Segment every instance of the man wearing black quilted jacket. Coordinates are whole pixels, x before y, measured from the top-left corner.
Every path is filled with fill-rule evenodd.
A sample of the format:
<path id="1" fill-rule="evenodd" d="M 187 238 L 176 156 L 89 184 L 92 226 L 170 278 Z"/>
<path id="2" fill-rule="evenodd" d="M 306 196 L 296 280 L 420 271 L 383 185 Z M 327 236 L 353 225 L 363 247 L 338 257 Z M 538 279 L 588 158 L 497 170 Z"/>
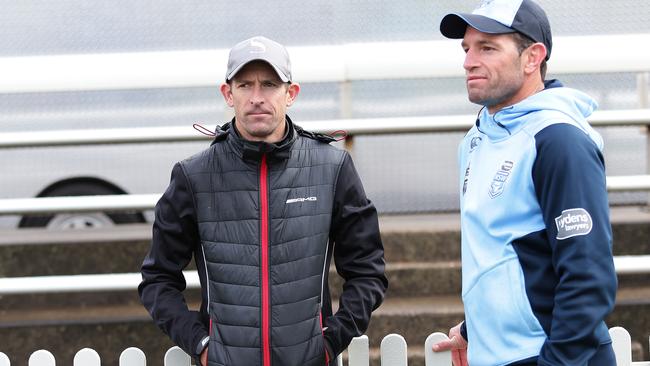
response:
<path id="1" fill-rule="evenodd" d="M 204 366 L 231 365 L 292 366 L 331 365 L 353 338 L 366 331 L 372 311 L 381 304 L 387 285 L 384 269 L 384 253 L 379 231 L 376 209 L 367 197 L 348 153 L 330 145 L 331 137 L 306 131 L 294 124 L 285 112 L 299 94 L 300 86 L 292 81 L 289 55 L 282 45 L 263 37 L 254 37 L 238 44 L 230 50 L 226 80 L 220 89 L 228 106 L 234 108 L 235 118 L 217 129 L 215 138 L 209 148 L 176 164 L 172 171 L 170 184 L 156 206 L 152 246 L 142 265 L 142 281 L 139 287 L 141 300 L 158 326 L 178 345 Z M 186 285 L 182 272 L 191 260 L 193 255 L 201 283 L 202 303 L 198 311 L 189 311 L 182 293 Z M 333 314 L 328 285 L 328 270 L 332 259 L 344 282 L 337 311 Z"/>

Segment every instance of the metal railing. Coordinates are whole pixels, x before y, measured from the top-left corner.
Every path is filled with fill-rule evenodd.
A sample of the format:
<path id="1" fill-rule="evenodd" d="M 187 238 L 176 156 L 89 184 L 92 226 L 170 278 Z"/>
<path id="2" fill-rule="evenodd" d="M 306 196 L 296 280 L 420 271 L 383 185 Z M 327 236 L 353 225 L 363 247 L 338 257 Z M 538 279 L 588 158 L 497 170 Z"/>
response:
<path id="1" fill-rule="evenodd" d="M 0 133 L 0 148 L 13 148 L 110 144 L 205 141 L 207 137 L 186 126 L 180 127 L 155 127 L 81 130 L 45 131 L 37 131 L 10 133 Z M 476 115 L 449 115 L 441 116 L 341 119 L 311 121 L 301 122 L 301 126 L 310 131 L 328 133 L 334 131 L 343 130 L 347 132 L 348 136 L 432 132 L 436 133 L 449 132 L 465 132 L 470 128 L 476 119 Z M 597 111 L 587 119 L 591 125 L 596 127 L 615 126 L 650 126 L 650 109 L 621 110 Z"/>
<path id="2" fill-rule="evenodd" d="M 100 129 L 96 130 L 7 133 L 0 133 L 0 148 L 14 148 L 83 145 L 197 141 L 206 140 L 206 136 L 186 127 L 159 127 L 153 128 Z M 81 212 L 110 211 L 139 211 L 153 208 L 160 194 L 140 194 L 136 195 L 92 196 L 0 199 L 0 215 L 21 215 Z M 354 136 L 365 135 L 434 132 L 459 132 L 467 130 L 473 123 L 475 116 L 469 115 L 442 116 L 324 120 L 302 123 L 303 127 L 309 130 L 325 133 L 338 130 L 346 130 L 350 141 Z M 650 109 L 633 110 L 607 111 L 596 112 L 588 119 L 593 126 L 650 126 Z M 607 176 L 607 189 L 611 192 L 650 190 L 650 175 L 634 175 L 630 176 Z M 352 148 L 351 142 L 346 147 Z"/>
<path id="3" fill-rule="evenodd" d="M 56 197 L 27 198 L 17 199 L 0 199 L 0 215 L 31 215 L 65 213 L 76 213 L 104 211 L 108 212 L 125 211 L 141 211 L 153 209 L 161 194 L 132 194 L 126 195 L 82 196 Z M 612 192 L 646 191 L 650 189 L 650 175 L 638 175 L 634 176 L 615 176 L 607 177 L 607 191 Z"/>
<path id="4" fill-rule="evenodd" d="M 135 291 L 141 281 L 141 273 L 119 273 L 115 274 L 94 274 L 21 277 L 0 278 L 0 296 L 5 295 L 50 293 L 73 292 L 131 291 Z M 614 263 L 617 274 L 645 274 L 650 273 L 650 255 L 635 255 L 633 256 L 614 256 Z M 197 271 L 183 271 L 188 289 L 200 289 L 200 283 Z"/>

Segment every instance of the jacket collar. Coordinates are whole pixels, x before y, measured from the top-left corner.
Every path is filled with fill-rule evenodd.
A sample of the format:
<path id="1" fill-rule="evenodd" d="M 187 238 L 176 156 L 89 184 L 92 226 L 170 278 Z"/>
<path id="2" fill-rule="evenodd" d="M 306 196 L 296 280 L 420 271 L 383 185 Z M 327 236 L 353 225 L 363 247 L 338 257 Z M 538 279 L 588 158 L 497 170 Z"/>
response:
<path id="1" fill-rule="evenodd" d="M 294 125 L 289 116 L 285 116 L 286 129 L 286 133 L 284 137 L 280 142 L 272 143 L 253 141 L 249 141 L 241 137 L 236 127 L 235 118 L 222 126 L 217 126 L 215 133 L 215 137 L 211 145 L 224 140 L 242 159 L 250 161 L 259 161 L 265 153 L 269 159 L 276 160 L 284 160 L 289 158 L 291 154 L 291 148 L 297 136 Z"/>

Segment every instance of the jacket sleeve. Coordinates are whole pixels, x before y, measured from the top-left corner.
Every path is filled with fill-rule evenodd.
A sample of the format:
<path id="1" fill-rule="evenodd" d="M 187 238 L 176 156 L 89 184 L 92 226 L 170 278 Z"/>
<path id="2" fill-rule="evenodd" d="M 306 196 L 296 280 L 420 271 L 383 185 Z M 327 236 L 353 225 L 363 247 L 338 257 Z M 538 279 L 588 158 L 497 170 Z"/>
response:
<path id="1" fill-rule="evenodd" d="M 536 135 L 537 155 L 533 168 L 533 179 L 536 193 L 542 212 L 552 256 L 552 263 L 558 282 L 555 290 L 551 324 L 549 335 L 540 352 L 538 365 L 586 365 L 601 343 L 608 338 L 603 320 L 614 308 L 617 283 L 612 254 L 612 237 L 607 196 L 603 156 L 597 147 L 584 132 L 569 124 L 556 124 L 545 128 Z"/>
<path id="2" fill-rule="evenodd" d="M 383 246 L 380 236 L 377 213 L 375 207 L 367 198 L 350 156 L 346 152 L 337 180 L 330 237 L 334 244 L 333 257 L 337 271 L 344 280 L 343 290 L 339 300 L 338 312 L 324 320 L 326 328 L 324 333 L 326 344 L 332 351 L 334 357 L 343 351 L 349 344 L 353 337 L 362 335 L 367 329 L 372 311 L 381 304 L 388 285 L 384 272 L 385 267 Z"/>
<path id="3" fill-rule="evenodd" d="M 200 341 L 208 335 L 207 325 L 208 319 L 204 312 L 190 311 L 187 306 L 182 292 L 187 285 L 182 271 L 188 264 L 199 245 L 193 200 L 186 177 L 180 164 L 176 164 L 172 171 L 171 182 L 155 208 L 155 220 L 153 226 L 153 238 L 151 247 L 141 267 L 142 281 L 138 288 L 141 301 L 152 317 L 156 325 L 187 353 L 196 357 L 203 348 Z"/>

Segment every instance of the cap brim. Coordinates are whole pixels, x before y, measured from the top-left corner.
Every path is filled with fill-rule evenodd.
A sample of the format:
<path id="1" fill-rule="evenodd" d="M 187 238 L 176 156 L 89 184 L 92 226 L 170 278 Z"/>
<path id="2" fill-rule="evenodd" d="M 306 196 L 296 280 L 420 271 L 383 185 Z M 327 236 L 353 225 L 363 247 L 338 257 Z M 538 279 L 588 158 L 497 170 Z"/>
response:
<path id="1" fill-rule="evenodd" d="M 261 61 L 265 62 L 271 66 L 275 71 L 279 78 L 284 82 L 290 82 L 290 79 L 280 71 L 280 69 L 271 63 L 266 60 L 262 59 L 253 59 L 245 62 L 237 66 L 231 73 L 227 75 L 226 80 L 226 81 L 230 81 L 241 69 L 249 63 L 255 61 Z"/>
<path id="2" fill-rule="evenodd" d="M 453 13 L 445 16 L 442 20 L 440 26 L 440 31 L 445 37 L 453 39 L 463 39 L 468 25 L 484 33 L 496 34 L 513 33 L 517 31 L 495 20 L 481 15 L 461 13 Z"/>

